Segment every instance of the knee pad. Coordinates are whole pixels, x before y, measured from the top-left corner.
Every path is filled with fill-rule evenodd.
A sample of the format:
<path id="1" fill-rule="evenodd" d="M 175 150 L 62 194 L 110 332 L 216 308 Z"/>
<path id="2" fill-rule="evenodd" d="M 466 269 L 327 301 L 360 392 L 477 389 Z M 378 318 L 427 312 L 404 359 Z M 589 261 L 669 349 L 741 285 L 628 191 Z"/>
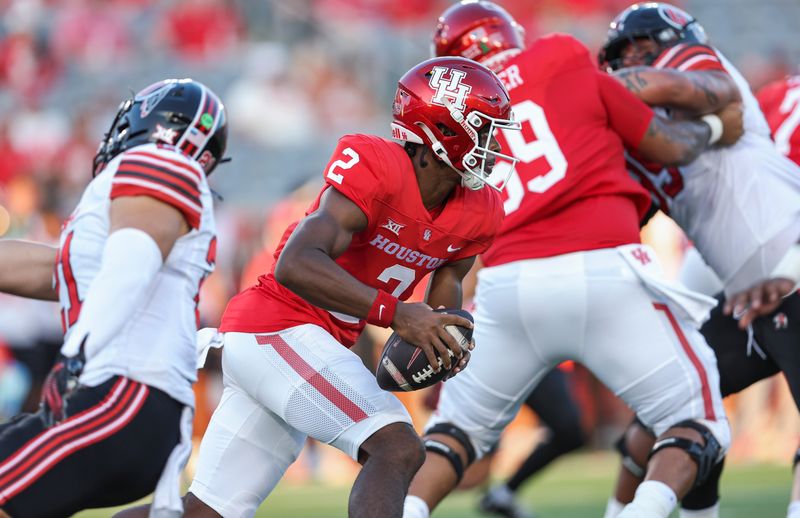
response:
<path id="1" fill-rule="evenodd" d="M 431 438 L 425 438 L 424 441 L 425 450 L 442 456 L 450 462 L 457 476 L 457 483 L 461 481 L 465 470 L 475 459 L 475 450 L 467 434 L 459 428 L 449 423 L 440 423 L 435 425 L 426 431 L 426 436 L 430 434 L 443 434 L 453 438 L 460 444 L 465 451 L 467 456 L 467 466 L 464 465 L 459 454 L 446 444 Z"/>
<path id="2" fill-rule="evenodd" d="M 719 483 L 724 465 L 724 458 L 715 465 L 707 479 L 701 484 L 691 489 L 681 501 L 681 508 L 686 510 L 695 511 L 705 510 L 711 508 L 719 502 Z"/>
<path id="3" fill-rule="evenodd" d="M 707 427 L 695 421 L 687 420 L 675 424 L 670 428 L 690 428 L 700 433 L 704 441 L 704 445 L 683 437 L 669 437 L 656 442 L 649 455 L 648 459 L 663 449 L 673 447 L 683 449 L 692 459 L 696 463 L 698 470 L 693 488 L 703 484 L 708 478 L 719 459 L 722 449 L 718 440 Z"/>
<path id="4" fill-rule="evenodd" d="M 624 434 L 614 444 L 615 448 L 620 454 L 622 458 L 622 466 L 638 479 L 643 479 L 646 473 L 646 465 L 639 464 L 631 455 L 627 447 L 627 431 L 632 427 L 636 426 L 649 433 L 652 435 L 652 432 L 636 415 Z"/>
<path id="5" fill-rule="evenodd" d="M 635 478 L 643 479 L 646 473 L 646 466 L 642 466 L 636 462 L 630 454 L 626 445 L 626 436 L 623 434 L 614 444 L 616 450 L 620 453 L 622 466 L 632 474 Z"/>

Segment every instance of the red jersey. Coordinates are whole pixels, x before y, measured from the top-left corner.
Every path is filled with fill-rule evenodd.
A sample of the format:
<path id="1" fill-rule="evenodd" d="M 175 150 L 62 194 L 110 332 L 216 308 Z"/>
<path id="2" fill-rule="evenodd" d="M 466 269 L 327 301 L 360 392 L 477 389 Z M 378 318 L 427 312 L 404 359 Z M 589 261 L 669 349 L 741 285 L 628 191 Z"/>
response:
<path id="1" fill-rule="evenodd" d="M 624 147 L 637 148 L 654 115 L 650 108 L 605 73 L 599 71 L 587 48 L 571 36 L 555 34 L 538 39 L 533 45 L 510 60 L 498 75 L 509 90 L 516 120 L 522 123 L 522 132 L 503 132 L 500 138 L 504 149 L 520 160 L 503 193 L 506 217 L 495 243 L 483 257 L 484 264 L 491 266 L 513 261 L 616 246 L 639 241 L 639 222 L 650 203 L 648 193 L 625 171 Z M 509 164 L 497 163 L 498 175 Z"/>
<path id="2" fill-rule="evenodd" d="M 757 98 L 771 130 L 778 151 L 800 165 L 800 114 L 800 76 L 794 76 L 770 83 L 758 92 Z"/>
<path id="3" fill-rule="evenodd" d="M 359 207 L 368 218 L 367 229 L 354 235 L 348 249 L 334 261 L 363 284 L 386 291 L 405 301 L 425 276 L 444 264 L 480 254 L 490 246 L 503 218 L 500 197 L 490 187 L 475 191 L 457 186 L 441 209 L 432 214 L 424 207 L 412 163 L 402 146 L 388 140 L 369 135 L 348 135 L 341 139 L 325 171 L 325 185 L 306 215 L 318 209 L 321 195 L 329 188 L 336 189 Z M 242 292 L 230 301 L 222 318 L 220 330 L 224 332 L 276 332 L 293 326 L 311 323 L 324 328 L 343 344 L 352 346 L 365 324 L 364 320 L 318 308 L 282 286 L 274 278 L 274 266 L 270 273 L 259 277 L 257 285 Z M 276 262 L 286 242 L 298 223 L 294 223 L 287 229 L 275 254 Z"/>

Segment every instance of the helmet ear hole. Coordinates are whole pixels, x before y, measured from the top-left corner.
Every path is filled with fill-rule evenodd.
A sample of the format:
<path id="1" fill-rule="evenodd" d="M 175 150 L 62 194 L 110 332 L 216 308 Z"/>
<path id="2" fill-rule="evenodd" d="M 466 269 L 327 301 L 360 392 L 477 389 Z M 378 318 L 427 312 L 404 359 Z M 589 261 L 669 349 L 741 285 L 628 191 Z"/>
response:
<path id="1" fill-rule="evenodd" d="M 443 135 L 447 137 L 452 137 L 457 135 L 457 133 L 449 127 L 446 125 L 442 123 L 437 123 L 436 126 L 437 128 L 442 134 Z"/>

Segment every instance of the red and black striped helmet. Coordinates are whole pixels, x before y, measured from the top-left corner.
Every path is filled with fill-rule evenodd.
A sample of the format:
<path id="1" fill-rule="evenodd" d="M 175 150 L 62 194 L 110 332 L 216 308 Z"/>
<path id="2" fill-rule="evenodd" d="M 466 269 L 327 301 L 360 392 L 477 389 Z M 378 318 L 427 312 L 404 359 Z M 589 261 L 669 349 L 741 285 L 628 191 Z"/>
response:
<path id="1" fill-rule="evenodd" d="M 642 2 L 631 5 L 618 15 L 610 24 L 606 40 L 598 56 L 600 68 L 610 71 L 622 68 L 622 53 L 625 47 L 640 38 L 650 39 L 656 43 L 661 51 L 678 43 L 689 42 L 707 44 L 707 36 L 702 26 L 687 12 L 670 4 L 662 2 Z M 657 58 L 659 54 L 651 54 L 646 60 L 649 65 Z"/>
<path id="2" fill-rule="evenodd" d="M 189 157 L 197 160 L 209 175 L 222 158 L 227 144 L 227 121 L 224 107 L 218 96 L 202 83 L 189 79 L 169 79 L 152 84 L 121 104 L 109 131 L 104 136 L 94 160 L 93 173 L 97 174 L 116 155 L 135 146 L 153 142 L 171 145 Z"/>

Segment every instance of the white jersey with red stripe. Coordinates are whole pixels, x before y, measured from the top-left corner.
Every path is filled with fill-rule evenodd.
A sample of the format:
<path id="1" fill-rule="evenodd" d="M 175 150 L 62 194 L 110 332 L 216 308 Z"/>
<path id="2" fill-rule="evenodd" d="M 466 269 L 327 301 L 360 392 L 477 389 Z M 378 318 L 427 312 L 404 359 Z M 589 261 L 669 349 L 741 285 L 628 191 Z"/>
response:
<path id="1" fill-rule="evenodd" d="M 170 146 L 147 144 L 135 147 L 115 157 L 87 186 L 77 207 L 63 226 L 56 269 L 56 280 L 61 310 L 62 323 L 68 336 L 71 327 L 78 319 L 81 303 L 100 268 L 103 251 L 110 225 L 109 209 L 113 198 L 129 196 L 149 196 L 175 207 L 183 214 L 190 226 L 190 231 L 177 240 L 149 289 L 145 304 L 137 310 L 115 338 L 100 348 L 87 362 L 80 382 L 90 386 L 96 386 L 114 375 L 121 375 L 159 389 L 184 404 L 193 405 L 194 399 L 191 385 L 196 379 L 196 354 L 197 306 L 200 285 L 213 269 L 216 244 L 212 197 L 204 171 L 197 163 Z"/>
<path id="2" fill-rule="evenodd" d="M 678 223 L 723 282 L 728 294 L 743 290 L 766 278 L 800 234 L 800 168 L 777 152 L 771 140 L 768 126 L 746 81 L 736 68 L 717 50 L 707 46 L 682 44 L 668 49 L 654 63 L 655 68 L 672 68 L 683 71 L 716 70 L 728 73 L 738 86 L 742 97 L 744 113 L 744 135 L 734 146 L 716 147 L 704 152 L 692 163 L 683 167 L 663 168 L 629 158 L 630 169 L 651 192 L 659 206 Z"/>

